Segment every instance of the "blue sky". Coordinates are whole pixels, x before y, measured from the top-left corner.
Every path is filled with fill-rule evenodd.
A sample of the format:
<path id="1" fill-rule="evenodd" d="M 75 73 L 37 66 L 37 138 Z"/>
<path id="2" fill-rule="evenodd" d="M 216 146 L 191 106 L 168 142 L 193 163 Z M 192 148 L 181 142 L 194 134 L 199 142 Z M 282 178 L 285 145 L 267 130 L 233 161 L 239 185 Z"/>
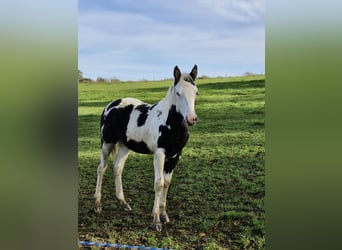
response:
<path id="1" fill-rule="evenodd" d="M 106 78 L 116 77 L 122 80 L 138 80 L 142 79 L 155 80 L 171 78 L 174 66 L 178 65 L 182 71 L 189 72 L 194 64 L 198 65 L 199 75 L 216 76 L 231 76 L 242 75 L 246 72 L 265 73 L 265 0 L 167 0 L 163 1 L 153 0 L 79 0 L 78 64 L 85 77 L 95 79 L 100 76 Z"/>

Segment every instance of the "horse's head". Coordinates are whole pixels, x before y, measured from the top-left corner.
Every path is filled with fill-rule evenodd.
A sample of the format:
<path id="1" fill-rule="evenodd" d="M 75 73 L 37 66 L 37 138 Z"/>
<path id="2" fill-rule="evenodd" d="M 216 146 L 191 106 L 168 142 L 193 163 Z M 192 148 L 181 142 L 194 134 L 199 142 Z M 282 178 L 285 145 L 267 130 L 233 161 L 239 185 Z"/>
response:
<path id="1" fill-rule="evenodd" d="M 195 65 L 189 74 L 183 73 L 179 70 L 178 66 L 175 66 L 174 71 L 174 93 L 176 100 L 178 108 L 186 120 L 189 125 L 194 125 L 197 121 L 197 116 L 195 112 L 195 103 L 196 95 L 198 95 L 198 91 L 195 82 L 197 75 L 197 65 Z"/>

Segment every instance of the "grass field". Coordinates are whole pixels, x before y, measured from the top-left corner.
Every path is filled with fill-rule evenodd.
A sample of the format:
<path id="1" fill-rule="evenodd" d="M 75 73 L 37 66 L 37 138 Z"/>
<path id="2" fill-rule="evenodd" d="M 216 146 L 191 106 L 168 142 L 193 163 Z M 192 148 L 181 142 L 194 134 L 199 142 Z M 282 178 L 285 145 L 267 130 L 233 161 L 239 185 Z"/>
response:
<path id="1" fill-rule="evenodd" d="M 152 156 L 131 153 L 127 160 L 123 174 L 123 187 L 125 196 L 134 211 L 128 212 L 123 210 L 115 197 L 115 187 L 112 168 L 108 168 L 103 181 L 102 197 L 103 211 L 101 215 L 93 213 L 96 181 L 96 174 L 100 154 L 99 121 L 103 107 L 111 100 L 128 96 L 137 98 L 149 103 L 155 103 L 164 97 L 172 81 L 120 83 L 79 83 L 78 119 L 79 197 L 78 231 L 80 240 L 84 240 L 136 245 L 140 245 L 178 249 L 265 249 L 265 213 L 264 209 L 265 187 L 265 170 L 264 166 L 265 146 L 264 108 L 265 104 L 265 76 L 200 79 L 196 81 L 199 91 L 196 103 L 196 112 L 199 118 L 197 125 L 190 128 L 190 139 L 183 151 L 183 155 L 174 173 L 168 196 L 168 213 L 172 223 L 164 226 L 162 232 L 158 233 L 152 230 L 152 210 L 154 198 L 153 184 L 154 178 Z"/>

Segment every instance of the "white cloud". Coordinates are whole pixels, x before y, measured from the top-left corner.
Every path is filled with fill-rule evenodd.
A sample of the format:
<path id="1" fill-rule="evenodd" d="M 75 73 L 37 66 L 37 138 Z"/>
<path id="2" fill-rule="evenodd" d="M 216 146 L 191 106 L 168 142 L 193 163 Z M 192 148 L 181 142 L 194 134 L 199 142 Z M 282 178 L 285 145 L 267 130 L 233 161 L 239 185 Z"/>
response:
<path id="1" fill-rule="evenodd" d="M 178 13 L 185 16 L 187 15 L 191 17 L 192 20 L 199 23 L 203 22 L 208 24 L 219 23 L 223 24 L 229 22 L 234 25 L 251 24 L 258 22 L 263 22 L 265 9 L 265 0 L 196 0 L 192 0 L 182 1 L 178 0 L 176 1 L 172 1 L 172 6 L 171 4 L 166 6 L 165 9 L 172 9 L 174 13 Z M 179 18 L 176 15 L 175 19 Z"/>
<path id="2" fill-rule="evenodd" d="M 115 76 L 123 80 L 147 78 L 148 79 L 170 77 L 170 71 L 175 64 L 190 68 L 195 63 L 199 64 L 200 75 L 202 68 L 202 73 L 208 75 L 216 74 L 225 75 L 231 66 L 233 74 L 238 74 L 247 71 L 256 71 L 248 67 L 257 67 L 258 73 L 264 73 L 264 44 L 263 1 L 197 1 L 186 1 L 182 6 L 174 2 L 168 11 L 160 13 L 129 11 L 118 11 L 111 9 L 104 10 L 99 8 L 89 11 L 80 11 L 79 16 L 79 67 L 85 75 L 94 78 L 101 76 L 108 78 Z M 168 6 L 162 5 L 163 12 Z"/>

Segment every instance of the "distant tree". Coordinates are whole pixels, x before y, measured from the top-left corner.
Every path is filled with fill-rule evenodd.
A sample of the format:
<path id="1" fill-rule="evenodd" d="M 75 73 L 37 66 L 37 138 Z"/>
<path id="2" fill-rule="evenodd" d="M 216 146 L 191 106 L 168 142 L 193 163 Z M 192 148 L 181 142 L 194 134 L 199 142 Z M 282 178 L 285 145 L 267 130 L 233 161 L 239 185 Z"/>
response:
<path id="1" fill-rule="evenodd" d="M 197 78 L 199 79 L 206 79 L 210 78 L 210 77 L 206 75 L 202 75 Z"/>
<path id="2" fill-rule="evenodd" d="M 78 79 L 80 82 L 83 78 L 83 72 L 82 71 L 78 69 Z"/>
<path id="3" fill-rule="evenodd" d="M 105 82 L 105 79 L 101 77 L 97 77 L 96 82 Z"/>
<path id="4" fill-rule="evenodd" d="M 117 78 L 117 77 L 113 77 L 109 79 L 109 82 L 114 83 L 121 82 L 120 79 Z"/>
<path id="5" fill-rule="evenodd" d="M 252 72 L 246 72 L 245 71 L 244 76 L 255 76 L 256 74 Z"/>

